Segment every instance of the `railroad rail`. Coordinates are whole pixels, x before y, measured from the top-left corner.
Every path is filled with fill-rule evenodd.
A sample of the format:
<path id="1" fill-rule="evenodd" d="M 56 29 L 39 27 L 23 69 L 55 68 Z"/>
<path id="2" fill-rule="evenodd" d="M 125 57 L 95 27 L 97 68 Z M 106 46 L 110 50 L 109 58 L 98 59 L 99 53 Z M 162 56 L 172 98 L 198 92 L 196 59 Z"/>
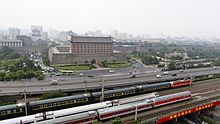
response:
<path id="1" fill-rule="evenodd" d="M 193 100 L 188 101 L 170 105 L 169 106 L 165 106 L 157 109 L 146 111 L 148 112 L 142 112 L 138 113 L 138 120 L 141 120 L 141 123 L 145 124 L 152 123 L 157 123 L 159 119 L 171 116 L 177 114 L 176 118 L 180 112 L 187 112 L 192 109 L 195 108 L 195 112 L 197 107 L 198 109 L 199 112 L 199 108 L 198 107 L 201 107 L 201 111 L 204 105 L 206 105 L 210 104 L 210 108 L 211 106 L 212 108 L 211 103 L 214 103 L 218 101 L 220 102 L 220 81 L 216 79 L 215 80 L 208 82 L 210 83 L 201 84 L 196 86 L 190 87 L 185 87 L 178 89 L 170 89 L 172 90 L 157 92 L 161 95 L 165 95 L 174 93 L 188 90 L 192 92 L 192 94 Z M 129 115 L 125 117 L 120 118 L 126 123 L 134 123 L 134 121 L 135 115 Z M 109 122 L 105 122 L 105 123 L 109 124 Z"/>

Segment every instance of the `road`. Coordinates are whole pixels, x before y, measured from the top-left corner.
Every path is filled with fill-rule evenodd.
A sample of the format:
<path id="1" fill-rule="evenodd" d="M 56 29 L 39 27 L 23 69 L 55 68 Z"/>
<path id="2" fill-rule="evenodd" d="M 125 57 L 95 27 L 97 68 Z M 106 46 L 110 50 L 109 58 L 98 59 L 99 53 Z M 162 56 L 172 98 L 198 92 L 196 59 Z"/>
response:
<path id="1" fill-rule="evenodd" d="M 0 88 L 1 90 L 0 95 L 3 95 L 9 93 L 16 93 L 23 92 L 25 88 L 26 92 L 29 92 L 42 93 L 46 91 L 51 91 L 61 89 L 65 91 L 80 91 L 85 90 L 86 87 L 89 89 L 101 88 L 101 82 L 100 78 L 97 79 L 87 80 L 87 87 L 86 83 L 82 83 L 87 79 L 70 80 L 64 81 L 60 81 L 59 80 L 58 85 L 50 85 L 49 82 L 45 81 L 40 82 L 20 83 L 0 83 Z M 138 74 L 136 78 L 129 78 L 129 75 L 125 75 L 118 77 L 105 77 L 105 88 L 116 87 L 129 86 L 141 84 L 146 84 L 150 82 L 154 82 L 164 80 L 172 80 L 185 77 L 186 75 L 182 73 L 175 76 L 167 75 L 163 75 L 162 78 L 156 78 L 156 74 L 160 74 L 163 72 L 156 72 L 152 73 Z M 220 73 L 220 69 L 206 68 L 204 69 L 194 69 L 188 70 L 185 72 L 190 72 L 189 75 L 194 75 L 192 76 L 208 74 Z M 169 73 L 173 73 L 174 71 L 173 72 L 169 72 Z"/>

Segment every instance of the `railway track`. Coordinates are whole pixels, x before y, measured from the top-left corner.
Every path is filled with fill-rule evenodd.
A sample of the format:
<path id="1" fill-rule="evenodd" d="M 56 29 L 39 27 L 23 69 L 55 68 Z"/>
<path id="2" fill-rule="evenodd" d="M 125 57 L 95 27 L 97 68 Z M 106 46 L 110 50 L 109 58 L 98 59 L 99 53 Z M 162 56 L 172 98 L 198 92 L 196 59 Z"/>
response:
<path id="1" fill-rule="evenodd" d="M 152 118 L 158 115 L 158 111 L 161 113 L 165 113 L 172 112 L 175 110 L 179 109 L 180 107 L 184 107 L 190 104 L 199 103 L 201 103 L 205 101 L 210 101 L 206 99 L 211 96 L 220 98 L 220 80 L 215 79 L 213 80 L 208 80 L 208 84 L 206 81 L 204 84 L 204 81 L 195 83 L 192 87 L 185 87 L 163 91 L 158 92 L 159 95 L 161 96 L 175 93 L 185 91 L 191 91 L 192 95 L 192 100 L 186 101 L 179 103 L 174 104 L 147 111 L 148 112 L 141 112 L 138 114 L 138 118 Z M 124 123 L 134 123 L 135 114 L 132 115 L 128 115 L 120 119 L 124 121 Z M 110 124 L 110 122 L 105 122 L 105 124 Z M 147 115 L 146 117 L 146 113 L 148 113 Z M 199 102 L 197 101 L 202 100 Z"/>

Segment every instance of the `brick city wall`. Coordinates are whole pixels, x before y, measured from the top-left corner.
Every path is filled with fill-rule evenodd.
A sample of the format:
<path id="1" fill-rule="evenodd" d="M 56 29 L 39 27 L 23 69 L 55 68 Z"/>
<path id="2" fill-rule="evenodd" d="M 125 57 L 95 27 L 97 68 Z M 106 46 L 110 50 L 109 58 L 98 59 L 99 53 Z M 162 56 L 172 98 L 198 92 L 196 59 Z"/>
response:
<path id="1" fill-rule="evenodd" d="M 50 48 L 48 53 L 50 61 L 50 64 L 53 65 L 63 65 L 74 64 L 74 62 L 77 62 L 78 64 L 82 63 L 83 64 L 86 62 L 84 61 L 89 61 L 89 62 L 93 59 L 95 59 L 97 63 L 101 63 L 103 61 L 107 60 L 109 62 L 113 62 L 111 61 L 116 60 L 118 62 L 123 62 L 127 61 L 126 55 L 120 53 L 116 53 L 105 55 L 96 56 L 98 55 L 90 56 L 77 56 L 72 54 L 66 53 L 67 54 L 63 53 L 53 53 Z"/>

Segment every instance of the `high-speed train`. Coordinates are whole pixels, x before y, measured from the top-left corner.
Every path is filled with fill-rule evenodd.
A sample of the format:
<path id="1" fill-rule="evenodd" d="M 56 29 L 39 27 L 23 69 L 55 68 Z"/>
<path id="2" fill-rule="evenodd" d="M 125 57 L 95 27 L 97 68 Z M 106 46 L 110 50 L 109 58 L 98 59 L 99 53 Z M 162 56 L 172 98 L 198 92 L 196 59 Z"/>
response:
<path id="1" fill-rule="evenodd" d="M 94 103 L 99 102 L 102 94 L 101 92 L 96 92 L 92 93 L 84 94 L 81 95 L 64 97 L 51 99 L 38 101 L 35 101 L 21 105 L 15 105 L 17 104 L 12 105 L 2 106 L 0 108 L 0 120 L 16 117 L 23 116 L 25 115 L 25 104 L 27 107 L 27 111 L 28 115 L 48 111 L 52 111 L 67 108 Z M 178 87 L 182 86 L 186 86 L 192 84 L 192 80 L 181 80 L 179 81 L 175 81 L 159 83 L 144 85 L 140 85 L 135 87 L 125 88 L 114 90 L 104 91 L 104 100 L 112 100 L 126 97 L 131 96 L 142 94 L 150 92 L 154 92 L 160 90 L 161 90 Z"/>
<path id="2" fill-rule="evenodd" d="M 151 109 L 155 109 L 158 107 L 171 104 L 174 103 L 184 101 L 191 99 L 191 93 L 190 91 L 187 91 L 183 92 L 162 96 L 157 97 L 144 100 L 145 101 L 134 102 L 132 103 L 115 106 L 111 106 L 109 101 L 104 103 L 104 105 L 99 107 L 97 105 L 100 103 L 84 106 L 71 108 L 69 109 L 59 110 L 51 112 L 53 114 L 45 114 L 46 117 L 34 115 L 16 118 L 5 120 L 0 121 L 0 123 L 9 124 L 17 124 L 22 122 L 23 124 L 30 123 L 44 124 L 46 123 L 50 124 L 54 123 L 67 124 L 79 124 L 77 123 L 86 124 L 91 123 L 94 121 L 102 121 L 110 119 L 117 117 L 119 117 L 133 113 L 136 111 L 138 112 L 142 111 L 146 111 Z M 96 105 L 96 110 L 95 108 Z"/>

